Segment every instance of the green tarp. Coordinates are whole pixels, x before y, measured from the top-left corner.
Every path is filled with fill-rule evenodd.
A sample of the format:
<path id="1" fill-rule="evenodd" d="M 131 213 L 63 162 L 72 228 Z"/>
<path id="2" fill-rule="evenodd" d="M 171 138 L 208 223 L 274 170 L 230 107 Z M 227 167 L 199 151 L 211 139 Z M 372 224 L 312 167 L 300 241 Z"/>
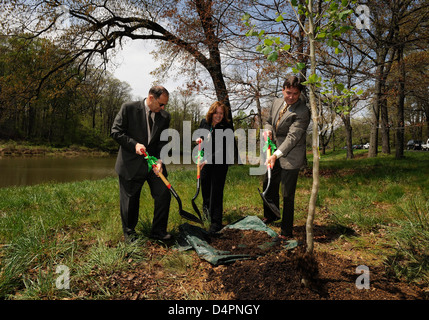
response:
<path id="1" fill-rule="evenodd" d="M 208 232 L 200 227 L 185 223 L 179 227 L 180 234 L 178 241 L 178 246 L 179 250 L 187 250 L 194 249 L 200 257 L 214 265 L 228 264 L 238 260 L 243 260 L 254 259 L 254 256 L 243 254 L 232 254 L 228 251 L 223 251 L 215 249 L 209 244 L 210 236 Z M 244 230 L 253 230 L 266 232 L 273 238 L 273 242 L 268 242 L 261 247 L 261 249 L 270 247 L 274 242 L 278 234 L 268 227 L 262 220 L 255 216 L 248 216 L 235 222 L 224 227 L 224 228 L 228 228 Z M 285 250 L 295 248 L 299 243 L 295 240 L 288 240 L 283 247 Z"/>

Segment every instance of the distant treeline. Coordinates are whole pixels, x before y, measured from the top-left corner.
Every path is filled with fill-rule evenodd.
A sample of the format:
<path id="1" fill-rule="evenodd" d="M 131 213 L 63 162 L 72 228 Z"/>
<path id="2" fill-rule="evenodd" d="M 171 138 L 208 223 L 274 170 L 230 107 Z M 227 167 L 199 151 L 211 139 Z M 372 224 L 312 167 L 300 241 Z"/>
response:
<path id="1" fill-rule="evenodd" d="M 125 82 L 121 82 L 108 73 L 100 71 L 93 67 L 80 65 L 78 60 L 72 64 L 68 64 L 52 73 L 52 65 L 57 65 L 59 59 L 64 59 L 64 49 L 57 46 L 50 40 L 39 38 L 29 41 L 22 37 L 10 37 L 2 36 L 0 40 L 0 139 L 24 140 L 56 146 L 67 146 L 76 144 L 104 149 L 110 149 L 115 146 L 109 137 L 110 129 L 115 116 L 121 104 L 131 98 L 131 87 Z"/>

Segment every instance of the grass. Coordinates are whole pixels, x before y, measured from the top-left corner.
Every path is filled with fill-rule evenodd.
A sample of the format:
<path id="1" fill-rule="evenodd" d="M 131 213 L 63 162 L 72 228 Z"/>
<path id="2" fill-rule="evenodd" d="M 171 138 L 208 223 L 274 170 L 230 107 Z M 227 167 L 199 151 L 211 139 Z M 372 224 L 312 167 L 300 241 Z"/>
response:
<path id="1" fill-rule="evenodd" d="M 72 145 L 68 147 L 56 147 L 51 145 L 47 145 L 34 144 L 30 142 L 24 141 L 4 140 L 0 140 L 0 154 L 3 154 L 15 156 L 20 156 L 24 155 L 28 156 L 35 155 L 40 155 L 53 157 L 76 156 L 82 155 L 103 156 L 109 156 L 109 148 L 107 145 L 104 152 L 99 149 L 87 147 L 80 145 Z M 116 150 L 116 146 L 114 146 L 111 151 L 113 152 Z"/>
<path id="2" fill-rule="evenodd" d="M 179 252 L 159 246 L 155 250 L 162 251 L 162 255 L 155 255 L 154 248 L 147 240 L 151 226 L 153 207 L 149 188 L 145 185 L 141 198 L 140 221 L 138 227 L 140 238 L 136 244 L 125 244 L 122 240 L 119 211 L 118 181 L 115 177 L 101 180 L 59 184 L 46 184 L 28 187 L 0 188 L 0 299 L 47 299 L 80 298 L 78 289 L 56 290 L 55 282 L 59 275 L 56 271 L 57 266 L 64 265 L 71 269 L 71 283 L 97 287 L 97 293 L 86 299 L 105 299 L 116 298 L 115 294 L 103 285 L 103 277 L 114 272 L 127 271 L 133 263 L 143 263 L 149 271 L 160 267 L 173 276 L 170 280 L 165 279 L 157 285 L 183 278 L 195 267 L 194 258 L 189 252 Z M 372 263 L 384 264 L 392 276 L 410 281 L 429 284 L 429 180 L 429 152 L 406 152 L 406 159 L 396 161 L 393 156 L 381 155 L 374 159 L 368 159 L 363 151 L 358 151 L 354 160 L 346 160 L 343 150 L 321 156 L 321 180 L 315 224 L 339 233 L 338 238 L 328 243 L 317 243 L 315 250 L 325 250 L 354 259 L 363 258 Z M 232 166 L 228 173 L 224 199 L 224 224 L 230 223 L 246 215 L 262 215 L 262 204 L 257 189 L 262 183 L 261 176 L 249 176 L 249 166 Z M 195 192 L 195 171 L 179 170 L 169 173 L 169 180 L 181 197 L 185 210 L 193 212 L 190 200 Z M 312 180 L 310 174 L 302 174 L 297 182 L 295 225 L 305 225 Z M 172 198 L 168 230 L 177 236 L 179 227 L 184 221 L 180 218 L 176 201 Z M 186 296 L 190 299 L 206 299 L 210 296 L 203 291 L 191 291 Z M 162 300 L 161 288 L 153 296 Z M 196 202 L 201 205 L 201 194 Z"/>

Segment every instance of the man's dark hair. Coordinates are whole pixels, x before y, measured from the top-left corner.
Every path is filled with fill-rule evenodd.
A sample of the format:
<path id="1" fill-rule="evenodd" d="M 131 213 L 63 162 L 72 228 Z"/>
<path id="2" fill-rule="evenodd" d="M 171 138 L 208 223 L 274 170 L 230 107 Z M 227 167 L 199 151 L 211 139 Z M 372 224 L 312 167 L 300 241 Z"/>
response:
<path id="1" fill-rule="evenodd" d="M 168 98 L 169 94 L 169 93 L 167 89 L 162 86 L 153 86 L 149 91 L 149 95 L 152 95 L 155 99 L 159 99 L 162 94 L 166 94 Z"/>
<path id="2" fill-rule="evenodd" d="M 305 88 L 305 87 L 301 82 L 303 81 L 296 76 L 290 76 L 284 81 L 283 88 L 284 90 L 286 87 L 289 88 L 293 87 L 298 89 L 298 90 L 302 92 Z"/>

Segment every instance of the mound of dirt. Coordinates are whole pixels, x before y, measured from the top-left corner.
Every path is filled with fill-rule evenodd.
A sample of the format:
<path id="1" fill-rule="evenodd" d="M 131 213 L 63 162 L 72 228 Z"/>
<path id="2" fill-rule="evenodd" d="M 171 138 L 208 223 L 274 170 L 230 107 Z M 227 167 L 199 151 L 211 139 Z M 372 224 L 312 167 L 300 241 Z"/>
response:
<path id="1" fill-rule="evenodd" d="M 192 261 L 186 268 L 186 272 L 179 273 L 174 270 L 170 270 L 159 262 L 177 254 L 174 250 L 158 243 L 148 241 L 144 246 L 150 250 L 150 259 L 146 262 L 135 263 L 130 260 L 129 269 L 110 273 L 95 269 L 90 272 L 94 281 L 74 283 L 73 288 L 78 292 L 76 298 L 85 299 L 96 297 L 103 292 L 111 292 L 111 299 L 140 300 L 178 300 L 199 299 L 222 300 L 423 300 L 428 299 L 427 292 L 417 286 L 395 280 L 387 275 L 383 267 L 369 265 L 369 289 L 358 289 L 356 285 L 360 273 L 356 273 L 357 265 L 352 261 L 331 253 L 315 251 L 313 256 L 306 254 L 304 244 L 290 250 L 284 250 L 282 242 L 272 242 L 273 238 L 263 231 L 247 231 L 235 229 L 224 230 L 220 237 L 212 238 L 210 245 L 218 249 L 237 254 L 251 254 L 253 259 L 236 261 L 226 265 L 214 266 L 196 255 L 190 255 Z M 315 241 L 324 242 L 336 236 L 324 229 L 316 228 Z M 295 228 L 297 236 L 302 239 L 305 233 L 304 228 Z M 301 280 L 307 279 L 306 286 Z"/>
<path id="2" fill-rule="evenodd" d="M 282 247 L 280 242 L 274 239 L 265 232 L 253 230 L 227 229 L 223 229 L 221 233 L 218 236 L 211 239 L 210 244 L 213 248 L 224 251 L 227 251 L 231 254 L 244 254 L 255 258 L 259 256 L 267 254 L 271 252 L 279 251 Z"/>
<path id="3" fill-rule="evenodd" d="M 235 299 L 244 300 L 396 300 L 401 299 L 412 300 L 425 298 L 421 289 L 415 286 L 396 281 L 387 277 L 384 268 L 369 266 L 369 289 L 358 289 L 357 282 L 361 273 L 356 273 L 357 266 L 350 261 L 325 252 L 306 253 L 303 245 L 291 250 L 282 250 L 281 244 L 272 248 L 262 256 L 259 247 L 261 243 L 267 240 L 263 232 L 256 231 L 246 232 L 235 230 L 216 240 L 214 245 L 227 250 L 236 244 L 245 242 L 246 246 L 243 250 L 247 253 L 252 252 L 252 247 L 255 255 L 255 260 L 236 261 L 232 264 L 210 269 L 208 281 L 217 282 L 217 286 L 213 285 L 212 288 L 221 288 L 218 294 L 227 293 Z M 235 245 L 237 251 L 239 246 Z"/>

